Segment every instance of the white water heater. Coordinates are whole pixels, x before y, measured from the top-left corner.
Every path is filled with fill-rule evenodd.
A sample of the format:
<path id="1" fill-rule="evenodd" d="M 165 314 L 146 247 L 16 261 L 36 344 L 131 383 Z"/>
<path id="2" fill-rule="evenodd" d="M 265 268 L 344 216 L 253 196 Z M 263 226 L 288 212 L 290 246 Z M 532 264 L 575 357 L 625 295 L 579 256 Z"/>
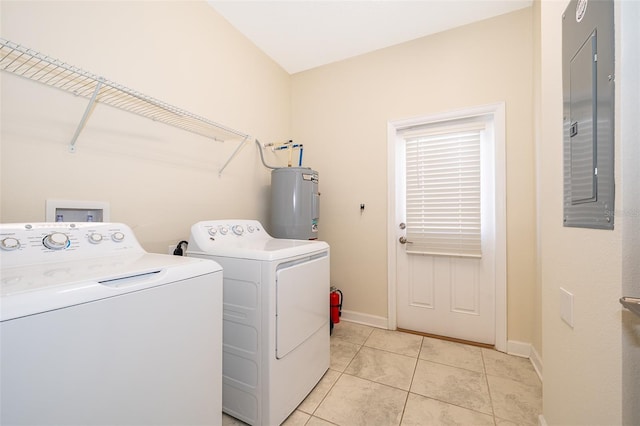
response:
<path id="1" fill-rule="evenodd" d="M 276 238 L 299 239 L 305 240 L 317 238 L 319 214 L 318 172 L 306 167 L 287 167 L 273 169 L 271 175 L 271 210 L 270 233 Z"/>

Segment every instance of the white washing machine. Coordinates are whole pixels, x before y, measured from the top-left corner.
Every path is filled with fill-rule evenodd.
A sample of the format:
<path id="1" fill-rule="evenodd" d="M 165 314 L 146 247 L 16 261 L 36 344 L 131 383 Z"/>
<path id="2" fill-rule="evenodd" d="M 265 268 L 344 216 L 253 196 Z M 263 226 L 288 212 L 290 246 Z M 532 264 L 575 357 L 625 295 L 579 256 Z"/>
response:
<path id="1" fill-rule="evenodd" d="M 34 224 L 0 224 L 1 297 L 0 324 L 1 353 L 0 370 L 1 392 L 0 423 L 8 425 L 188 425 L 221 425 L 222 268 L 213 261 L 147 253 L 139 244 L 130 228 L 125 225 L 110 223 L 32 223 Z"/>
<path id="2" fill-rule="evenodd" d="M 329 293 L 330 285 L 329 246 L 324 242 L 272 238 L 257 220 L 215 220 L 200 222 L 192 226 L 187 252 L 188 256 L 213 259 L 223 267 L 224 294 L 223 323 L 223 411 L 249 424 L 273 426 L 281 424 L 305 398 L 328 369 L 330 360 L 329 321 Z"/>

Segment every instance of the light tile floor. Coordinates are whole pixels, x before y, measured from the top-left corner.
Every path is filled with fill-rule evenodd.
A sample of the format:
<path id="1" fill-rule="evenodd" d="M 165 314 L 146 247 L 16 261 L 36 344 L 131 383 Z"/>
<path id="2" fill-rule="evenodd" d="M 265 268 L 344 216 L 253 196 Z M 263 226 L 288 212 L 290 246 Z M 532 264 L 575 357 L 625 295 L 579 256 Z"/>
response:
<path id="1" fill-rule="evenodd" d="M 374 328 L 344 321 L 335 326 L 331 340 L 331 361 L 330 368 L 315 388 L 284 423 L 284 426 L 312 426 L 335 425 L 345 426 L 478 425 L 537 425 L 542 406 L 542 388 L 540 380 L 528 359 L 507 355 L 498 351 L 405 333 Z M 243 425 L 243 423 L 224 415 L 223 426 Z"/>

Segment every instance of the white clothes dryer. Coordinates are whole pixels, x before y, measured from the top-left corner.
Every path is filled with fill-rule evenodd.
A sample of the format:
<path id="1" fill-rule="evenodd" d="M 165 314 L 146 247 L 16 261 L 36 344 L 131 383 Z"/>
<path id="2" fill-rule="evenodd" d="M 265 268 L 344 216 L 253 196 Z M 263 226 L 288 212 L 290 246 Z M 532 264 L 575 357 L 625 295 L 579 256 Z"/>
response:
<path id="1" fill-rule="evenodd" d="M 329 247 L 327 243 L 318 241 L 275 239 L 269 235 L 257 220 L 212 220 L 193 224 L 187 251 L 188 256 L 213 259 L 223 267 L 223 411 L 249 424 L 273 426 L 281 424 L 307 396 L 328 369 L 330 360 L 329 321 L 329 298 L 330 280 Z"/>
<path id="2" fill-rule="evenodd" d="M 1 392 L 0 423 L 10 425 L 153 425 L 221 424 L 222 269 L 214 261 L 147 253 L 139 244 L 130 228 L 123 224 L 107 223 L 33 223 L 0 225 L 1 294 L 0 325 L 1 352 L 0 379 Z"/>

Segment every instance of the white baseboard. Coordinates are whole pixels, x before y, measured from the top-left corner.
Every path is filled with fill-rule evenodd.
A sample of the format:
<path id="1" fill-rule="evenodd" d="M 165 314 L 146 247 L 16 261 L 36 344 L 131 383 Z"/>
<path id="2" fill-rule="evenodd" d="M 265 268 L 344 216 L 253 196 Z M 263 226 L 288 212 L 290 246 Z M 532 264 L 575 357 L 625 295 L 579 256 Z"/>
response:
<path id="1" fill-rule="evenodd" d="M 342 310 L 341 320 L 343 320 L 356 323 L 384 329 L 388 329 L 388 319 L 386 318 L 358 312 L 345 310 Z"/>
<path id="2" fill-rule="evenodd" d="M 545 419 L 543 414 L 540 414 L 538 417 L 538 425 L 541 426 L 547 426 L 547 423 Z"/>
<path id="3" fill-rule="evenodd" d="M 535 370 L 539 377 L 542 383 L 543 379 L 543 370 L 542 359 L 541 357 L 535 349 L 536 348 L 532 347 L 530 359 Z"/>
<path id="4" fill-rule="evenodd" d="M 521 342 L 517 341 L 509 340 L 507 343 L 507 352 L 508 354 L 522 357 L 526 358 L 530 358 L 531 350 L 532 346 L 528 343 Z"/>
<path id="5" fill-rule="evenodd" d="M 517 341 L 508 341 L 507 348 L 507 353 L 511 355 L 519 356 L 524 357 L 529 359 L 537 374 L 542 382 L 542 360 L 540 356 L 535 349 L 531 344 Z"/>

